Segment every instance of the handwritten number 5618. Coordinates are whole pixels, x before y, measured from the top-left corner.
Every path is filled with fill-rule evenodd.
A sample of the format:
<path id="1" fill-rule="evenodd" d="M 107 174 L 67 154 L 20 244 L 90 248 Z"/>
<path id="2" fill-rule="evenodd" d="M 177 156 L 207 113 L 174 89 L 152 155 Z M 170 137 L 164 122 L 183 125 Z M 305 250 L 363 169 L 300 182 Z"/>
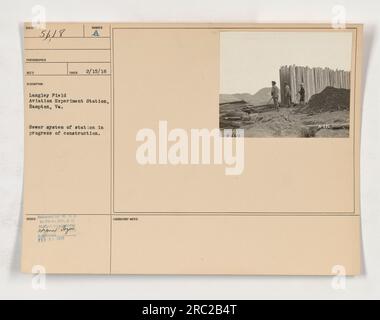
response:
<path id="1" fill-rule="evenodd" d="M 40 34 L 40 37 L 45 40 L 49 40 L 49 41 L 53 38 L 59 38 L 63 37 L 63 35 L 66 30 L 67 29 L 52 30 L 48 29 L 50 30 L 42 30 Z"/>

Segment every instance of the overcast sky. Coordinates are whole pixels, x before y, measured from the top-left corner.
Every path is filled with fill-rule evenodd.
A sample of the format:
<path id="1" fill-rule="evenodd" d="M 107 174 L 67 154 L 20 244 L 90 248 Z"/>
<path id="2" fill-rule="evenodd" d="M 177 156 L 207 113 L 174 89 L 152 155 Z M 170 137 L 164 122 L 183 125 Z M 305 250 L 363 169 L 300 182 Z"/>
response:
<path id="1" fill-rule="evenodd" d="M 284 65 L 293 65 L 316 67 L 327 67 L 334 69 L 351 70 L 352 33 L 339 31 L 329 32 L 296 32 L 220 32 L 220 93 L 255 93 L 262 88 L 271 86 L 271 80 L 279 81 L 279 68 Z"/>

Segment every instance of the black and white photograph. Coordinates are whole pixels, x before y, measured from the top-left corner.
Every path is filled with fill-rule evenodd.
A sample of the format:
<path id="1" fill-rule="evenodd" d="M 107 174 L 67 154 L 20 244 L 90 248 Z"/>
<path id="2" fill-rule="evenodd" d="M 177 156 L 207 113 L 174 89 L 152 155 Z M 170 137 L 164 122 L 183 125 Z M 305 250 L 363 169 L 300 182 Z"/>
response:
<path id="1" fill-rule="evenodd" d="M 220 33 L 220 75 L 219 120 L 220 129 L 244 129 L 244 137 L 257 137 L 340 138 L 349 137 L 350 127 L 350 98 L 352 51 L 352 34 L 348 32 L 336 31 L 337 32 L 303 31 L 292 31 L 274 32 L 270 31 L 224 32 Z"/>

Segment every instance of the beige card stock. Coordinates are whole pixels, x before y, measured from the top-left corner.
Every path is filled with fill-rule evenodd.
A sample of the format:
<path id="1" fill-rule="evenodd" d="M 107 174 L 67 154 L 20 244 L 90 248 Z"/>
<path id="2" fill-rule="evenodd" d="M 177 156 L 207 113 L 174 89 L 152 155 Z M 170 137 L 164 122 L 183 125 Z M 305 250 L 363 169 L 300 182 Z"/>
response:
<path id="1" fill-rule="evenodd" d="M 359 144 L 360 140 L 362 25 L 348 25 L 343 29 L 334 29 L 329 25 L 267 24 L 139 24 L 107 23 L 51 23 L 41 26 L 25 23 L 24 30 L 25 155 L 22 271 L 28 272 L 38 269 L 50 273 L 125 274 L 226 274 L 303 275 L 360 274 Z"/>

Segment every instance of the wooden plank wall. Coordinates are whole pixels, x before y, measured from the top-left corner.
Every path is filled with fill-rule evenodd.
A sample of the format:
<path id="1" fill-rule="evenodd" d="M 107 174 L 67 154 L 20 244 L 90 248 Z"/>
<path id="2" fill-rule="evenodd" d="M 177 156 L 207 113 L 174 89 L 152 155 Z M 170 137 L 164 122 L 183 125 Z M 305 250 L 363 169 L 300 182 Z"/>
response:
<path id="1" fill-rule="evenodd" d="M 280 75 L 280 80 L 281 100 L 284 101 L 284 94 L 285 82 L 288 82 L 291 90 L 293 102 L 299 102 L 299 96 L 296 95 L 300 88 L 300 84 L 304 82 L 305 94 L 305 99 L 307 103 L 311 96 L 322 91 L 325 88 L 329 86 L 339 88 L 350 89 L 350 72 L 342 70 L 334 70 L 327 68 L 314 68 L 292 65 L 290 66 L 282 66 L 279 71 Z"/>

